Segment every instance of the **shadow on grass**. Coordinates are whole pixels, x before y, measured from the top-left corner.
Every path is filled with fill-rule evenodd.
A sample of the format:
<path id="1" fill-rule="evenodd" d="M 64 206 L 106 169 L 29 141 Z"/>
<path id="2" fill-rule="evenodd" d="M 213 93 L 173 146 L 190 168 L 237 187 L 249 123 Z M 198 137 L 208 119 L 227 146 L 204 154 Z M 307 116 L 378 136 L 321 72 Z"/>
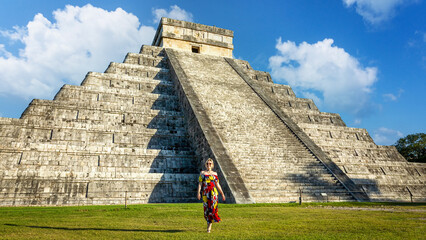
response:
<path id="1" fill-rule="evenodd" d="M 80 231 L 90 230 L 101 231 L 114 231 L 133 232 L 154 232 L 173 233 L 184 232 L 184 230 L 157 230 L 137 229 L 120 229 L 100 228 L 78 228 L 60 227 L 40 226 L 23 225 L 11 224 L 4 224 L 5 226 L 20 227 L 36 228 L 43 229 L 50 229 L 61 230 Z"/>

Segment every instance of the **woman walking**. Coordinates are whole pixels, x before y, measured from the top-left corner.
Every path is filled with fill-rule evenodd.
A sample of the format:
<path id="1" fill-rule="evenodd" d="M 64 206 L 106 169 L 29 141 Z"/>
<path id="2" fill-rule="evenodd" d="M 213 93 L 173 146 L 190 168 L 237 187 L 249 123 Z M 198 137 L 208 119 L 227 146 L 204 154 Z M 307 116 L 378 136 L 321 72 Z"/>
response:
<path id="1" fill-rule="evenodd" d="M 197 195 L 199 201 L 201 197 L 200 191 L 202 191 L 203 202 L 204 212 L 204 217 L 207 222 L 207 233 L 210 233 L 213 222 L 218 222 L 221 220 L 218 214 L 218 189 L 224 202 L 226 199 L 223 193 L 221 186 L 220 186 L 218 177 L 216 172 L 212 171 L 214 165 L 213 161 L 210 157 L 205 163 L 206 170 L 201 172 L 199 177 L 199 181 Z"/>

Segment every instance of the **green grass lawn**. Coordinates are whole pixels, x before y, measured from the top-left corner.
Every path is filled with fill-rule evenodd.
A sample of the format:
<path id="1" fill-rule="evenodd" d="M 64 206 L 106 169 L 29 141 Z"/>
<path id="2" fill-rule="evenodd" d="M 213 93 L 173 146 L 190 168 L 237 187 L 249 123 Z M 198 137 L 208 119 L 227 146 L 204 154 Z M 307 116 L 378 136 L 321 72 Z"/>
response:
<path id="1" fill-rule="evenodd" d="M 222 223 L 214 224 L 210 235 L 205 234 L 206 223 L 203 217 L 202 204 L 159 204 L 131 205 L 127 209 L 122 206 L 45 207 L 6 207 L 0 208 L 0 239 L 201 239 L 205 238 L 220 239 L 426 239 L 426 204 L 368 203 L 317 203 L 300 205 L 296 204 L 260 204 L 244 205 L 222 204 L 218 207 Z"/>

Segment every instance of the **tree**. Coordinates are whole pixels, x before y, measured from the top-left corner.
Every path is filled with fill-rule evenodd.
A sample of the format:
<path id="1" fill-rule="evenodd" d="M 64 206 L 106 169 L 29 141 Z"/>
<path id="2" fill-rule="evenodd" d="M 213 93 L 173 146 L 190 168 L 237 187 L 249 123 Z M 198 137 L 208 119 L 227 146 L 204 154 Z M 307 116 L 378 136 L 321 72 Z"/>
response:
<path id="1" fill-rule="evenodd" d="M 396 147 L 399 153 L 407 159 L 407 161 L 414 162 L 421 162 L 426 163 L 426 134 L 424 133 L 418 133 L 416 134 L 410 134 L 403 138 L 401 138 L 395 143 L 395 147 Z"/>

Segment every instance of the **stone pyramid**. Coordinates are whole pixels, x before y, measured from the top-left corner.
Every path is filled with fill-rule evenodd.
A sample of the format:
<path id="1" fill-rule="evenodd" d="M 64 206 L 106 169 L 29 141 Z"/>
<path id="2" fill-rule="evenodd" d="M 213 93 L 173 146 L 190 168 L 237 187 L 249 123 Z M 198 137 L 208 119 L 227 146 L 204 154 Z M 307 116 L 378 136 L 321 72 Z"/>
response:
<path id="1" fill-rule="evenodd" d="M 377 146 L 365 129 L 348 128 L 338 114 L 320 112 L 312 100 L 297 98 L 290 86 L 274 84 L 269 73 L 253 70 L 247 61 L 232 59 L 233 32 L 225 29 L 166 18 L 162 18 L 151 46 L 142 46 L 140 53 L 128 53 L 123 63 L 111 63 L 104 73 L 89 72 L 80 86 L 64 85 L 53 100 L 33 100 L 19 119 L 0 118 L 0 205 L 71 205 L 104 204 L 144 203 L 159 202 L 196 202 L 197 179 L 203 160 L 209 157 L 214 158 L 221 183 L 230 203 L 277 202 L 313 201 L 426 201 L 426 164 L 408 162 L 391 146 Z"/>

